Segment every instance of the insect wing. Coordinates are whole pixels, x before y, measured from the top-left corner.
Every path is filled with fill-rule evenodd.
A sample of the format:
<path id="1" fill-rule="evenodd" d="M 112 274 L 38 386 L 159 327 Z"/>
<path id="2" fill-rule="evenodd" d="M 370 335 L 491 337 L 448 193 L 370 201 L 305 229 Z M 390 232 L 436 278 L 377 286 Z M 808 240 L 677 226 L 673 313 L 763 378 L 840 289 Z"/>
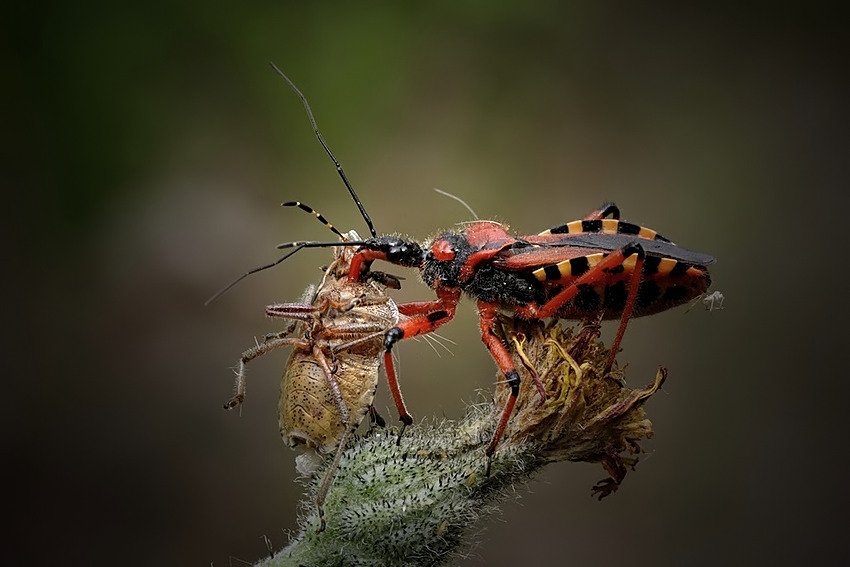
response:
<path id="1" fill-rule="evenodd" d="M 639 238 L 633 235 L 597 233 L 584 233 L 571 235 L 541 235 L 522 238 L 525 242 L 545 248 L 576 249 L 591 249 L 595 252 L 600 250 L 607 251 L 617 250 L 635 241 L 639 242 L 648 256 L 655 256 L 668 258 L 696 266 L 707 266 L 715 263 L 716 259 L 709 255 L 689 250 L 664 240 Z M 569 259 L 583 254 L 576 254 L 570 249 L 562 259 Z"/>

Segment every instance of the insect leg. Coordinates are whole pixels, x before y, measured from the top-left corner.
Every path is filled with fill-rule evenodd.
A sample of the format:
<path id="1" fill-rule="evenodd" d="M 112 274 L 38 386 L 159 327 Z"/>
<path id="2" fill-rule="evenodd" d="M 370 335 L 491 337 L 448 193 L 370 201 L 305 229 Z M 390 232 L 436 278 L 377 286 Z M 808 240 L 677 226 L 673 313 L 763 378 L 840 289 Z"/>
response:
<path id="1" fill-rule="evenodd" d="M 323 507 L 328 493 L 334 479 L 348 440 L 353 430 L 351 426 L 347 425 L 340 440 L 333 460 L 329 466 L 318 490 L 315 502 L 320 522 L 318 530 L 319 533 L 325 530 L 326 524 Z"/>
<path id="2" fill-rule="evenodd" d="M 224 409 L 230 410 L 244 402 L 246 387 L 245 367 L 248 362 L 266 353 L 281 347 L 288 346 L 295 346 L 303 348 L 309 348 L 309 343 L 303 340 L 284 336 L 274 336 L 243 352 L 240 358 L 234 388 L 234 396 L 224 404 Z"/>
<path id="3" fill-rule="evenodd" d="M 301 321 L 310 321 L 321 309 L 315 306 L 301 303 L 282 303 L 280 304 L 272 304 L 265 307 L 267 317 L 275 318 L 294 319 Z"/>
<path id="4" fill-rule="evenodd" d="M 391 350 L 394 344 L 400 340 L 432 332 L 453 318 L 461 295 L 460 289 L 454 288 L 437 288 L 438 299 L 433 301 L 413 302 L 398 305 L 399 313 L 408 317 L 388 331 L 385 336 L 384 345 L 387 351 Z"/>
<path id="5" fill-rule="evenodd" d="M 267 316 L 274 318 L 294 319 L 293 323 L 288 326 L 286 330 L 266 335 L 263 341 L 254 347 L 243 352 L 240 358 L 234 388 L 234 396 L 224 404 L 224 409 L 232 409 L 244 402 L 246 387 L 245 367 L 248 362 L 272 350 L 286 346 L 295 346 L 306 349 L 310 349 L 310 343 L 302 339 L 291 338 L 287 337 L 293 332 L 298 321 L 308 321 L 315 316 L 317 308 L 313 306 L 299 303 L 272 304 L 266 307 Z"/>
<path id="6" fill-rule="evenodd" d="M 559 309 L 578 294 L 583 286 L 591 285 L 600 281 L 608 274 L 622 267 L 631 256 L 635 255 L 626 303 L 623 309 L 618 329 L 611 346 L 611 350 L 605 371 L 609 372 L 612 367 L 628 322 L 634 309 L 642 276 L 645 253 L 644 249 L 639 242 L 632 242 L 608 255 L 591 269 L 575 279 L 568 285 L 543 305 L 538 307 L 532 304 L 515 307 L 516 311 L 520 316 L 531 319 L 540 319 L 556 316 Z"/>
<path id="7" fill-rule="evenodd" d="M 403 425 L 399 434 L 399 441 L 406 426 L 412 424 L 413 420 L 406 408 L 399 386 L 391 351 L 395 343 L 403 339 L 408 338 L 435 331 L 439 327 L 453 318 L 461 295 L 460 289 L 451 288 L 439 288 L 437 292 L 438 296 L 437 300 L 425 302 L 414 302 L 398 305 L 399 313 L 408 317 L 396 326 L 388 330 L 384 337 L 384 362 L 388 383 L 396 405 Z"/>
<path id="8" fill-rule="evenodd" d="M 370 422 L 372 426 L 376 426 L 380 428 L 386 427 L 386 423 L 382 416 L 378 412 L 374 405 L 370 405 L 369 410 Z"/>
<path id="9" fill-rule="evenodd" d="M 487 459 L 486 472 L 489 476 L 490 461 L 504 432 L 517 400 L 520 383 L 520 377 L 511 359 L 510 354 L 500 338 L 494 332 L 495 318 L 499 307 L 498 303 L 489 303 L 478 301 L 479 321 L 482 340 L 487 348 L 510 387 L 511 392 L 502 411 L 501 417 L 488 446 L 485 451 Z"/>
<path id="10" fill-rule="evenodd" d="M 327 358 L 319 345 L 314 343 L 312 346 L 312 353 L 316 362 L 322 370 L 327 382 L 328 387 L 332 393 L 340 415 L 340 420 L 347 428 L 350 423 L 350 418 L 348 406 L 346 404 L 337 380 L 334 376 L 334 371 L 329 363 Z"/>
<path id="11" fill-rule="evenodd" d="M 354 282 L 358 281 L 368 269 L 374 260 L 383 260 L 399 266 L 420 268 L 425 257 L 425 253 L 417 242 L 393 236 L 374 237 L 358 244 L 361 246 L 351 259 L 349 267 L 349 281 Z"/>
<path id="12" fill-rule="evenodd" d="M 317 492 L 316 505 L 320 522 L 318 532 L 323 532 L 326 526 L 323 507 L 327 494 L 332 484 L 348 439 L 352 432 L 354 426 L 351 422 L 348 408 L 341 393 L 338 382 L 333 374 L 333 370 L 319 345 L 314 344 L 312 350 L 314 359 L 322 369 L 330 389 L 337 404 L 340 420 L 344 427 L 343 433 L 333 460 L 326 471 L 325 476 Z"/>
<path id="13" fill-rule="evenodd" d="M 397 444 L 399 444 L 405 428 L 413 423 L 413 419 L 410 415 L 406 407 L 399 385 L 391 350 L 388 348 L 384 354 L 384 365 L 388 383 L 393 399 L 399 413 L 399 418 L 402 424 L 397 440 Z"/>

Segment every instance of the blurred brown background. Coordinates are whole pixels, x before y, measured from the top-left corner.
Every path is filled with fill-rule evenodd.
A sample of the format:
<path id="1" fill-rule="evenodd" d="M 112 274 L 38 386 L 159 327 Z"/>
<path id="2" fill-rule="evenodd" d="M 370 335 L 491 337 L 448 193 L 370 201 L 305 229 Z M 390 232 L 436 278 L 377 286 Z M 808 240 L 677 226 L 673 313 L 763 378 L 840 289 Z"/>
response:
<path id="1" fill-rule="evenodd" d="M 296 300 L 330 253 L 306 250 L 274 270 L 254 276 L 207 309 L 201 303 L 233 276 L 277 257 L 277 242 L 332 237 L 310 216 L 278 206 L 282 200 L 303 199 L 342 229 L 366 228 L 311 131 L 299 101 L 266 63 L 276 61 L 308 95 L 322 130 L 382 233 L 401 232 L 419 238 L 470 218 L 465 208 L 431 190 L 437 187 L 463 197 L 481 217 L 504 220 L 522 235 L 578 218 L 607 199 L 619 203 L 625 218 L 655 228 L 681 245 L 717 256 L 713 286 L 726 295 L 725 311 L 679 310 L 632 322 L 621 357 L 633 385 L 647 384 L 659 363 L 670 367 L 670 381 L 647 406 L 657 431 L 642 462 L 616 495 L 599 504 L 589 489 L 605 473 L 595 464 L 551 465 L 495 519 L 463 565 L 547 565 L 790 564 L 847 561 L 846 369 L 847 273 L 842 221 L 848 199 L 847 72 L 841 54 L 847 21 L 814 3 L 741 8 L 737 3 L 664 4 L 443 2 L 372 7 L 266 2 L 216 7 L 199 1 L 164 7 L 86 1 L 7 7 L 3 33 L 3 258 L 4 338 L 3 476 L 11 528 L 4 531 L 4 564 L 125 565 L 228 565 L 229 556 L 252 562 L 265 554 L 264 533 L 279 548 L 296 525 L 295 455 L 278 438 L 277 383 L 288 353 L 277 353 L 252 363 L 243 415 L 220 409 L 231 392 L 233 363 L 255 337 L 280 327 L 262 316 L 265 303 Z M 495 368 L 478 338 L 472 302 L 441 333 L 456 342 L 451 356 L 412 340 L 399 348 L 404 393 L 415 417 L 459 417 L 478 388 L 491 389 Z M 434 297 L 411 272 L 399 299 Z M 376 402 L 385 415 L 395 415 L 384 389 Z"/>

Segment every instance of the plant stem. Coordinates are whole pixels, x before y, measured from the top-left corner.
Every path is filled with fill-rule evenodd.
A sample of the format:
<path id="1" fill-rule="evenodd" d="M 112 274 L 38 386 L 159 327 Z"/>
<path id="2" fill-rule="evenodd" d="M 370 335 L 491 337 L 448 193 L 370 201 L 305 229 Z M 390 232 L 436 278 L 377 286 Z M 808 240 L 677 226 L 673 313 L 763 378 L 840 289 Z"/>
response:
<path id="1" fill-rule="evenodd" d="M 444 564 L 468 547 L 481 519 L 493 513 L 515 483 L 526 481 L 545 464 L 562 460 L 600 462 L 610 476 L 591 489 L 601 498 L 616 491 L 628 468 L 637 464 L 638 440 L 652 435 L 652 425 L 641 406 L 663 383 L 667 372 L 660 369 L 653 383 L 639 390 L 623 386 L 621 371 L 602 374 L 609 353 L 598 340 L 598 327 L 588 324 L 576 331 L 562 329 L 561 325 L 505 319 L 502 323 L 503 340 L 512 347 L 516 368 L 525 369 L 519 398 L 503 439 L 492 459 L 489 476 L 485 472 L 488 464 L 484 453 L 510 390 L 500 383 L 492 403 L 475 406 L 461 422 L 446 421 L 409 428 L 399 443 L 391 432 L 381 431 L 350 439 L 325 505 L 327 529 L 318 533 L 319 522 L 312 501 L 303 504 L 308 513 L 301 519 L 301 533 L 284 549 L 257 565 L 267 566 L 394 565 L 419 566 Z M 323 466 L 314 473 L 310 491 L 313 496 L 325 474 Z M 547 395 L 543 401 L 534 383 L 535 372 Z"/>

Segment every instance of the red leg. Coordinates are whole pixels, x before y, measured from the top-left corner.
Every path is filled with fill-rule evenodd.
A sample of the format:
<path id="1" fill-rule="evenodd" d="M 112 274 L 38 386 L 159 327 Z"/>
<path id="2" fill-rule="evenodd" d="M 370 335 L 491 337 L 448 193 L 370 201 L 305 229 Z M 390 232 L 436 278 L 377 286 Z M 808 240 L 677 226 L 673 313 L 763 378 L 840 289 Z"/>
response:
<path id="1" fill-rule="evenodd" d="M 403 425 L 398 438 L 399 442 L 406 426 L 412 424 L 413 420 L 406 408 L 399 386 L 391 351 L 394 344 L 400 340 L 432 332 L 453 318 L 461 295 L 460 289 L 438 288 L 437 293 L 439 299 L 427 302 L 414 302 L 398 305 L 399 312 L 407 318 L 385 333 L 384 344 L 385 349 L 384 362 L 388 383 Z"/>
<path id="2" fill-rule="evenodd" d="M 386 255 L 384 252 L 365 249 L 354 254 L 350 262 L 348 278 L 350 282 L 356 282 L 360 277 L 364 262 L 368 263 L 378 259 L 382 260 L 386 260 Z"/>
<path id="3" fill-rule="evenodd" d="M 399 414 L 399 418 L 402 424 L 398 439 L 400 440 L 405 428 L 413 423 L 413 418 L 409 414 L 401 393 L 395 369 L 391 351 L 387 350 L 384 354 L 384 365 L 388 383 L 390 390 Z"/>
<path id="4" fill-rule="evenodd" d="M 607 273 L 623 264 L 631 255 L 637 255 L 630 280 L 629 288 L 626 303 L 624 307 L 617 332 L 611 346 L 611 351 L 606 367 L 606 372 L 610 371 L 617 353 L 628 322 L 634 309 L 638 293 L 645 256 L 644 248 L 639 243 L 635 242 L 625 246 L 621 249 L 611 253 L 598 264 L 574 280 L 566 287 L 543 305 L 538 307 L 532 304 L 515 308 L 516 312 L 521 316 L 530 319 L 541 319 L 555 316 L 562 307 L 579 293 L 581 286 L 594 284 L 605 277 Z"/>
<path id="5" fill-rule="evenodd" d="M 398 305 L 399 312 L 407 317 L 387 333 L 385 340 L 385 347 L 389 350 L 399 340 L 433 332 L 438 328 L 449 321 L 454 317 L 457 305 L 460 300 L 461 294 L 460 288 L 438 288 L 436 292 L 438 296 L 438 300 L 423 302 L 413 302 Z"/>
<path id="6" fill-rule="evenodd" d="M 611 348 L 604 372 L 608 373 L 612 368 L 628 323 L 634 310 L 637 297 L 642 276 L 642 271 L 645 257 L 642 253 L 638 255 L 631 278 L 626 302 L 615 337 L 611 344 Z"/>
<path id="7" fill-rule="evenodd" d="M 423 251 L 417 242 L 407 239 L 391 236 L 371 238 L 354 254 L 349 265 L 348 279 L 352 282 L 358 281 L 369 266 L 375 260 L 383 260 L 399 266 L 420 268 L 424 259 Z"/>
<path id="8" fill-rule="evenodd" d="M 520 377 L 504 344 L 493 332 L 494 320 L 499 307 L 498 303 L 492 303 L 478 302 L 479 322 L 482 339 L 511 389 L 511 393 L 504 407 L 498 424 L 485 453 L 488 459 L 487 468 L 487 474 L 489 474 L 489 460 L 494 453 L 503 435 L 517 400 L 520 382 Z"/>

